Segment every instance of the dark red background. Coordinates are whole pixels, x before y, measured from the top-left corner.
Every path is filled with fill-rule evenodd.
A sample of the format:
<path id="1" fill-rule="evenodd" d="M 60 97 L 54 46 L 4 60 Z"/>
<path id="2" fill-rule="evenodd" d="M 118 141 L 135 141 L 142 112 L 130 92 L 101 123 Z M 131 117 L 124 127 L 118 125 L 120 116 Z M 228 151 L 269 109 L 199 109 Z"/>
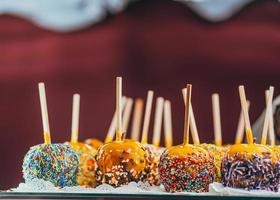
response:
<path id="1" fill-rule="evenodd" d="M 7 189 L 15 186 L 22 181 L 21 168 L 22 160 L 29 147 L 43 141 L 37 86 L 38 81 L 46 82 L 51 132 L 53 142 L 63 142 L 69 139 L 70 133 L 72 94 L 78 91 L 81 95 L 80 138 L 97 137 L 104 140 L 115 106 L 115 76 L 123 75 L 124 95 L 145 98 L 148 89 L 154 89 L 156 96 L 162 96 L 172 101 L 173 114 L 174 138 L 176 144 L 182 142 L 183 118 L 183 103 L 180 89 L 187 83 L 193 83 L 193 104 L 201 139 L 204 143 L 213 141 L 211 102 L 211 93 L 220 92 L 221 110 L 224 142 L 229 143 L 233 141 L 240 109 L 237 85 L 245 84 L 248 98 L 251 102 L 251 122 L 256 119 L 264 107 L 264 90 L 271 84 L 275 86 L 278 94 L 280 70 L 279 66 L 280 40 L 280 7 L 278 1 L 257 1 L 244 8 L 242 11 L 226 22 L 212 23 L 203 20 L 182 4 L 169 1 L 150 1 L 146 0 L 132 4 L 123 12 L 116 16 L 110 16 L 102 22 L 82 31 L 64 34 L 55 33 L 44 30 L 25 20 L 9 16 L 0 16 L 0 114 L 0 189 Z"/>

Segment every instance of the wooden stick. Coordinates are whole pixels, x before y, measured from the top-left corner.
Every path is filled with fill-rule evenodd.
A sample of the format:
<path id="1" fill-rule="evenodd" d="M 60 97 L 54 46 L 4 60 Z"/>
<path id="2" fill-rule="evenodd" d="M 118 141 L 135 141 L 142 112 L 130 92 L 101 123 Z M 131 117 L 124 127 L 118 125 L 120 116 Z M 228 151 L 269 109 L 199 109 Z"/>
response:
<path id="1" fill-rule="evenodd" d="M 190 105 L 190 127 L 193 140 L 193 141 L 195 145 L 199 145 L 200 143 L 198 132 L 196 124 L 193 110 L 192 105 L 191 103 Z M 185 97 L 186 99 L 187 89 L 188 88 L 184 88 L 183 90 L 182 88 L 183 99 L 184 97 L 184 102 L 186 105 Z"/>
<path id="2" fill-rule="evenodd" d="M 216 93 L 212 95 L 212 103 L 213 121 L 214 129 L 215 143 L 217 146 L 221 146 L 222 144 L 222 138 L 221 121 L 220 110 L 219 95 Z"/>
<path id="3" fill-rule="evenodd" d="M 148 140 L 148 135 L 150 119 L 151 112 L 152 106 L 153 96 L 154 92 L 152 91 L 148 91 L 147 99 L 146 103 L 144 119 L 143 127 L 142 132 L 142 136 L 141 143 L 143 144 L 147 144 Z"/>
<path id="4" fill-rule="evenodd" d="M 144 104 L 142 99 L 138 98 L 137 100 L 136 98 L 134 110 L 133 117 L 132 127 L 131 138 L 136 141 L 139 141 L 140 131 L 141 124 L 142 118 L 143 108 L 143 104 Z"/>
<path id="5" fill-rule="evenodd" d="M 128 98 L 126 104 L 123 115 L 123 126 L 122 124 L 123 132 L 125 132 L 126 134 L 128 127 L 129 123 L 132 109 L 133 104 L 133 100 L 132 98 Z"/>
<path id="6" fill-rule="evenodd" d="M 186 104 L 185 105 L 185 113 L 184 130 L 184 140 L 183 144 L 186 145 L 190 144 L 189 143 L 189 136 L 190 120 L 190 110 L 191 100 L 192 86 L 191 84 L 187 84 L 187 93 L 185 99 Z"/>
<path id="7" fill-rule="evenodd" d="M 159 147 L 160 143 L 160 139 L 161 133 L 162 123 L 163 111 L 164 99 L 162 97 L 158 97 L 156 102 L 155 117 L 154 121 L 153 136 L 153 145 Z"/>
<path id="8" fill-rule="evenodd" d="M 48 114 L 47 103 L 46 96 L 45 87 L 44 83 L 40 82 L 38 85 L 39 91 L 40 102 L 41 110 L 42 122 L 43 126 L 44 142 L 46 144 L 51 144 L 51 140 L 49 124 Z"/>
<path id="9" fill-rule="evenodd" d="M 122 139 L 123 130 L 122 129 L 122 79 L 121 77 L 117 77 L 116 80 L 116 113 L 117 117 L 116 132 L 116 141 L 121 141 Z"/>
<path id="10" fill-rule="evenodd" d="M 272 101 L 274 89 L 274 87 L 270 86 L 269 91 L 269 93 L 267 103 L 265 114 L 263 129 L 262 134 L 261 143 L 262 145 L 266 145 L 268 129 L 270 117 L 270 106 L 272 105 Z"/>
<path id="11" fill-rule="evenodd" d="M 244 121 L 244 116 L 242 110 L 242 108 L 240 112 L 239 120 L 237 128 L 235 140 L 235 144 L 241 144 L 243 140 L 245 128 Z M 247 99 L 247 104 L 248 110 L 249 112 L 250 104 L 250 103 Z"/>
<path id="12" fill-rule="evenodd" d="M 116 133 L 116 127 L 117 119 L 117 115 L 116 111 L 115 111 L 110 125 L 105 139 L 105 143 L 111 142 L 114 138 Z M 127 99 L 124 95 L 122 98 L 122 113 L 123 111 L 126 103 L 126 99 Z"/>
<path id="13" fill-rule="evenodd" d="M 165 100 L 164 105 L 164 125 L 165 141 L 165 145 L 167 148 L 172 146 L 173 144 L 173 138 L 172 123 L 172 119 L 171 106 L 171 102 L 169 100 Z"/>
<path id="14" fill-rule="evenodd" d="M 270 105 L 269 108 L 269 130 L 268 130 L 270 141 L 270 145 L 275 146 L 275 137 L 274 122 L 273 116 L 272 105 Z M 266 103 L 268 107 L 269 94 L 269 90 L 266 90 L 265 93 L 266 99 Z"/>
<path id="15" fill-rule="evenodd" d="M 73 95 L 73 99 L 72 116 L 72 121 L 71 138 L 71 142 L 75 143 L 78 142 L 79 123 L 79 118 L 80 102 L 80 96 L 79 94 L 75 94 Z"/>
<path id="16" fill-rule="evenodd" d="M 253 140 L 253 135 L 252 131 L 249 117 L 248 108 L 246 100 L 245 90 L 243 85 L 239 86 L 239 92 L 241 104 L 242 109 L 244 117 L 245 126 L 246 130 L 246 135 L 248 144 L 253 144 L 254 140 L 253 142 L 254 138 Z"/>

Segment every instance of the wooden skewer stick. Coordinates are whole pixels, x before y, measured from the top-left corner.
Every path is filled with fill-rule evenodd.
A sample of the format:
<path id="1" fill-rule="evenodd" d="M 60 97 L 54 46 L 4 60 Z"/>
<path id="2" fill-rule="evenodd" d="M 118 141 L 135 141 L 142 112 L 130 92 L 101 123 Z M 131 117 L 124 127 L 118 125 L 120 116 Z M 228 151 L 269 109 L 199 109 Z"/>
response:
<path id="1" fill-rule="evenodd" d="M 51 144 L 51 140 L 49 124 L 48 114 L 47 103 L 46 96 L 45 87 L 44 83 L 40 82 L 38 85 L 39 91 L 40 102 L 41 110 L 42 122 L 43 126 L 44 142 L 46 144 Z"/>
<path id="2" fill-rule="evenodd" d="M 192 86 L 191 84 L 187 84 L 187 93 L 185 99 L 186 104 L 185 105 L 185 113 L 184 130 L 184 141 L 183 143 L 184 145 L 188 145 L 189 143 L 189 137 L 190 121 L 190 110 L 191 100 Z"/>
<path id="3" fill-rule="evenodd" d="M 241 108 L 240 117 L 239 115 L 239 120 L 237 128 L 235 140 L 235 144 L 241 144 L 243 140 L 245 128 L 244 121 L 244 116 Z M 247 104 L 248 110 L 249 112 L 250 104 L 250 103 L 247 99 Z"/>
<path id="4" fill-rule="evenodd" d="M 272 105 L 270 105 L 269 108 L 270 109 L 269 112 L 269 129 L 268 131 L 270 140 L 270 144 L 273 146 L 275 146 L 275 137 L 274 122 L 273 116 Z M 269 94 L 269 90 L 266 90 L 265 92 L 266 100 L 266 104 L 270 103 L 268 102 Z"/>
<path id="5" fill-rule="evenodd" d="M 241 104 L 242 109 L 244 117 L 245 126 L 246 130 L 246 135 L 248 144 L 253 144 L 254 141 L 249 117 L 248 108 L 246 100 L 245 90 L 243 85 L 242 85 L 240 86 L 239 87 L 239 92 Z"/>
<path id="6" fill-rule="evenodd" d="M 71 142 L 75 143 L 78 142 L 79 123 L 79 118 L 80 102 L 80 95 L 78 94 L 74 94 L 73 97 L 73 101 L 72 116 L 72 120 L 71 137 Z"/>
<path id="7" fill-rule="evenodd" d="M 162 123 L 163 111 L 164 99 L 162 97 L 158 97 L 156 103 L 155 117 L 154 121 L 153 136 L 153 141 L 152 141 L 155 146 L 159 147 L 160 143 L 160 139 L 161 133 Z"/>
<path id="8" fill-rule="evenodd" d="M 164 125 L 165 141 L 165 145 L 167 148 L 172 146 L 173 144 L 173 138 L 172 123 L 172 119 L 171 106 L 171 102 L 169 100 L 165 100 L 164 105 Z"/>
<path id="9" fill-rule="evenodd" d="M 274 87 L 270 86 L 269 90 L 269 94 L 268 98 L 267 103 L 265 114 L 263 129 L 262 134 L 261 143 L 262 145 L 266 145 L 267 139 L 268 128 L 269 124 L 270 116 L 270 106 L 272 105 L 272 101 L 274 89 Z"/>
<path id="10" fill-rule="evenodd" d="M 122 139 L 123 130 L 122 129 L 122 79 L 121 77 L 117 77 L 116 82 L 116 113 L 117 117 L 116 132 L 116 141 L 121 141 Z"/>
<path id="11" fill-rule="evenodd" d="M 111 142 L 114 139 L 116 131 L 117 115 L 116 110 L 115 112 L 112 119 L 109 129 L 107 133 L 107 135 L 105 139 L 105 143 Z M 126 100 L 127 98 L 123 96 L 122 99 L 122 112 L 123 112 L 126 102 Z"/>
<path id="12" fill-rule="evenodd" d="M 143 144 L 147 144 L 148 140 L 148 135 L 150 119 L 151 112 L 152 106 L 153 96 L 154 92 L 152 91 L 148 91 L 148 93 L 146 103 L 144 118 L 144 120 L 142 132 L 142 136 L 141 143 Z"/>
<path id="13" fill-rule="evenodd" d="M 221 146 L 222 144 L 222 138 L 221 121 L 220 110 L 219 95 L 216 93 L 212 95 L 212 103 L 213 121 L 214 129 L 215 143 L 217 146 Z"/>
<path id="14" fill-rule="evenodd" d="M 142 99 L 138 98 L 140 99 L 136 99 L 135 104 L 134 110 L 133 117 L 132 127 L 131 138 L 136 141 L 139 141 L 140 131 L 142 118 L 143 108 L 143 104 L 144 104 Z"/>
<path id="15" fill-rule="evenodd" d="M 191 103 L 190 105 L 190 127 L 193 140 L 193 141 L 195 145 L 199 145 L 200 143 L 198 132 L 196 124 L 193 110 L 192 105 Z M 184 102 L 186 105 L 186 100 L 185 102 L 187 92 L 187 88 L 183 88 L 185 89 L 182 89 L 183 99 L 184 97 Z"/>
<path id="16" fill-rule="evenodd" d="M 126 104 L 123 115 L 123 125 L 122 125 L 124 133 L 125 132 L 127 132 L 128 127 L 131 115 L 132 108 L 133 104 L 133 100 L 132 98 L 128 98 L 126 102 Z"/>

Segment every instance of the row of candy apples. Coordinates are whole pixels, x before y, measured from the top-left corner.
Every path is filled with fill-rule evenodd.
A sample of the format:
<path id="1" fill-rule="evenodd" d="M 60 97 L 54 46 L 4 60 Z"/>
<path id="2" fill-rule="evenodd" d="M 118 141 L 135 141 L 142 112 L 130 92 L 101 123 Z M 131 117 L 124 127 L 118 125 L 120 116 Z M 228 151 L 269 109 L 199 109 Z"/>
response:
<path id="1" fill-rule="evenodd" d="M 261 189 L 277 191 L 279 183 L 279 150 L 274 144 L 274 135 L 272 111 L 272 101 L 274 88 L 272 87 L 266 92 L 267 103 L 262 138 L 262 144 L 254 144 L 248 112 L 249 103 L 246 99 L 244 87 L 239 85 L 239 91 L 242 111 L 240 117 L 235 144 L 223 146 L 222 141 L 219 101 L 219 94 L 213 94 L 212 98 L 215 144 L 200 144 L 198 133 L 191 103 L 192 87 L 189 83 L 183 91 L 185 105 L 184 138 L 182 145 L 172 146 L 171 106 L 169 101 L 159 97 L 156 102 L 153 144 L 148 144 L 148 135 L 153 97 L 153 92 L 148 90 L 144 116 L 141 142 L 138 142 L 142 116 L 143 100 L 137 100 L 134 108 L 132 131 L 132 139 L 126 139 L 126 134 L 133 102 L 131 98 L 122 97 L 122 77 L 116 77 L 116 110 L 104 144 L 96 139 L 88 139 L 85 144 L 78 141 L 80 95 L 75 94 L 73 98 L 72 128 L 71 141 L 64 144 L 57 144 L 51 143 L 50 131 L 49 127 L 46 96 L 44 83 L 39 83 L 39 89 L 44 137 L 44 143 L 31 147 L 25 156 L 23 164 L 23 176 L 26 182 L 31 182 L 35 178 L 41 179 L 52 182 L 56 186 L 60 187 L 81 185 L 92 188 L 104 183 L 117 187 L 133 181 L 141 181 L 156 185 L 163 184 L 166 191 L 171 192 L 208 192 L 209 184 L 214 181 L 220 182 L 229 187 L 249 189 Z M 165 148 L 160 146 L 160 136 L 163 116 L 164 114 Z M 267 132 L 270 134 L 271 146 L 266 145 Z M 248 144 L 241 144 L 245 130 Z M 191 132 L 194 144 L 189 144 L 189 132 Z"/>

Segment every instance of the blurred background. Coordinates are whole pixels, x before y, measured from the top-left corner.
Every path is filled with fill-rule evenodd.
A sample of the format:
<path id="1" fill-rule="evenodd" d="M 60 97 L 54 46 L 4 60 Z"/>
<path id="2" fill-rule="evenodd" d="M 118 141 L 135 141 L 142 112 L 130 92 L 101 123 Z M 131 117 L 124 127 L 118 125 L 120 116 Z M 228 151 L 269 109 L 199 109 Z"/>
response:
<path id="1" fill-rule="evenodd" d="M 136 1 L 122 0 L 105 0 L 33 1 L 1 0 L 0 5 L 0 95 L 0 190 L 15 187 L 22 181 L 21 165 L 23 158 L 29 147 L 43 142 L 41 119 L 37 83 L 43 80 L 46 85 L 52 142 L 64 142 L 70 139 L 72 99 L 74 93 L 81 93 L 80 128 L 80 140 L 92 137 L 104 140 L 115 109 L 115 76 L 123 76 L 123 95 L 135 98 L 140 97 L 145 99 L 147 90 L 151 89 L 155 91 L 155 95 L 171 100 L 172 108 L 174 144 L 182 143 L 184 106 L 180 90 L 188 83 L 193 83 L 192 102 L 199 132 L 202 142 L 213 142 L 211 94 L 217 91 L 220 95 L 223 138 L 223 143 L 233 143 L 240 111 L 239 97 L 237 88 L 239 84 L 245 84 L 247 96 L 251 103 L 250 117 L 253 124 L 264 109 L 264 90 L 270 85 L 275 85 L 277 95 L 279 91 L 280 63 L 280 6 L 278 1 L 268 0 L 251 0 L 237 1 L 207 0 L 198 2 L 163 0 L 140 0 Z"/>

